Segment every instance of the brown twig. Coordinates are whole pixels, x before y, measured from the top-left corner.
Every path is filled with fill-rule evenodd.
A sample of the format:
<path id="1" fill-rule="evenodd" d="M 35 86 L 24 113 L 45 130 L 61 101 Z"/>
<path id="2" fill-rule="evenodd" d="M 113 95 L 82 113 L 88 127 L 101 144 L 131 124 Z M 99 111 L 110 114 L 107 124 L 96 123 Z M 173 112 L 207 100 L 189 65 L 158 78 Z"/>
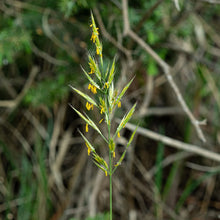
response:
<path id="1" fill-rule="evenodd" d="M 201 147 L 194 145 L 185 143 L 178 140 L 173 139 L 164 135 L 159 134 L 148 129 L 143 128 L 138 126 L 137 133 L 151 139 L 162 142 L 163 143 L 167 145 L 175 148 L 178 149 L 193 153 L 204 157 L 215 161 L 220 162 L 220 154 L 204 149 Z M 127 123 L 126 126 L 127 129 L 134 131 L 136 127 L 137 126 L 130 123 Z M 120 123 L 120 121 L 122 120 L 118 119 L 115 121 Z"/>
<path id="2" fill-rule="evenodd" d="M 15 136 L 18 141 L 23 147 L 25 151 L 28 155 L 32 155 L 33 152 L 30 145 L 23 135 L 22 135 L 18 129 L 13 126 L 8 122 L 7 121 L 2 119 L 1 117 L 0 120 L 0 124 L 3 128 L 3 126 L 9 131 L 8 138 L 12 137 L 11 136 L 11 135 Z"/>
<path id="3" fill-rule="evenodd" d="M 29 77 L 26 82 L 22 90 L 17 96 L 14 100 L 0 100 L 0 107 L 3 107 L 10 108 L 10 111 L 13 111 L 14 108 L 16 108 L 23 98 L 24 97 L 31 86 L 36 76 L 39 71 L 38 67 L 34 66 L 31 71 Z"/>
<path id="4" fill-rule="evenodd" d="M 148 110 L 148 107 L 150 103 L 152 97 L 154 85 L 153 80 L 154 77 L 150 75 L 148 75 L 147 84 L 146 82 L 145 90 L 144 99 L 141 105 L 137 114 L 138 115 L 141 117 L 147 114 Z"/>
<path id="5" fill-rule="evenodd" d="M 149 115 L 157 116 L 172 115 L 178 114 L 182 115 L 184 113 L 182 109 L 183 108 L 177 107 L 161 107 L 163 108 L 157 107 L 151 107 L 147 109 L 147 110 L 143 116 L 151 116 Z"/>
<path id="6" fill-rule="evenodd" d="M 56 153 L 58 142 L 61 131 L 63 121 L 65 114 L 65 110 L 66 106 L 65 105 L 61 105 L 61 106 L 56 113 L 56 119 L 54 125 L 53 131 L 50 142 L 49 147 L 49 161 L 50 167 L 52 172 L 50 177 L 49 180 L 50 185 L 52 186 L 55 179 L 55 182 L 61 192 L 63 191 L 62 177 L 61 176 L 59 172 L 59 168 L 56 163 L 57 162 Z M 60 154 L 60 151 L 59 152 Z"/>
<path id="7" fill-rule="evenodd" d="M 38 5 L 30 4 L 25 2 L 14 0 L 6 0 L 6 2 L 7 4 L 20 9 L 26 9 L 34 11 L 41 13 L 43 13 L 43 11 L 46 10 L 42 7 L 36 6 Z"/>
<path id="8" fill-rule="evenodd" d="M 46 129 L 45 128 L 35 116 L 28 110 L 24 112 L 24 117 L 32 124 L 34 128 L 45 141 L 49 136 L 49 135 Z"/>
<path id="9" fill-rule="evenodd" d="M 52 165 L 52 174 L 54 175 L 53 177 L 60 191 L 60 192 L 64 192 L 64 186 L 62 178 L 61 167 L 63 162 L 65 158 L 66 153 L 70 145 L 71 137 L 72 133 L 72 129 L 68 129 L 63 135 L 63 137 L 60 143 L 56 157 L 56 158 L 53 164 Z"/>
<path id="10" fill-rule="evenodd" d="M 103 182 L 104 177 L 102 172 L 100 169 L 97 173 L 94 183 L 94 187 L 92 191 L 90 192 L 89 205 L 89 216 L 94 217 L 97 212 L 97 198 L 100 191 L 100 188 Z"/>
<path id="11" fill-rule="evenodd" d="M 38 56 L 39 56 L 44 59 L 53 64 L 59 66 L 65 66 L 69 63 L 63 60 L 59 60 L 51 56 L 47 53 L 43 51 L 42 51 L 33 44 L 35 43 L 32 43 L 31 46 L 32 51 Z"/>

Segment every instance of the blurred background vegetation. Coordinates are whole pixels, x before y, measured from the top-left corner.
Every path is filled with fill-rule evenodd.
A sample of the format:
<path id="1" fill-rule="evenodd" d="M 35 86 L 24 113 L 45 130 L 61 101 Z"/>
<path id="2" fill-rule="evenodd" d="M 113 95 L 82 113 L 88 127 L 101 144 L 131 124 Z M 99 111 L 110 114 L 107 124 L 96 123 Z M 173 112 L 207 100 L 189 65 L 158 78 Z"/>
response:
<path id="1" fill-rule="evenodd" d="M 67 104 L 71 103 L 83 111 L 84 105 L 76 95 L 71 92 L 68 83 L 84 91 L 87 86 L 80 66 L 88 69 L 86 55 L 94 50 L 91 42 L 90 13 L 92 9 L 100 30 L 105 59 L 110 61 L 117 54 L 117 72 L 118 86 L 125 83 L 135 75 L 135 79 L 122 104 L 122 110 L 126 112 L 135 101 L 139 104 L 133 123 L 141 122 L 139 126 L 179 141 L 196 145 L 217 154 L 220 150 L 220 10 L 220 2 L 216 0 L 168 0 L 141 0 L 129 1 L 129 16 L 131 29 L 145 42 L 167 63 L 172 67 L 172 75 L 191 111 L 198 120 L 207 119 L 207 125 L 201 127 L 208 142 L 203 143 L 198 137 L 189 119 L 184 113 L 157 62 L 131 38 L 123 35 L 122 1 L 118 0 L 105 1 L 91 0 L 0 0 L 0 220 L 45 220 L 108 219 L 108 179 L 93 164 L 87 156 L 86 148 L 76 129 L 82 127 L 82 122 Z M 113 198 L 114 219 L 126 220 L 147 219 L 170 219 L 217 220 L 220 215 L 220 194 L 219 163 L 210 158 L 174 148 L 159 141 L 153 140 L 137 132 L 136 138 L 126 157 L 125 161 L 115 175 Z M 130 133 L 127 128 L 118 141 L 118 155 Z M 103 145 L 92 130 L 89 135 L 98 146 Z M 122 115 L 119 110 L 117 117 Z"/>

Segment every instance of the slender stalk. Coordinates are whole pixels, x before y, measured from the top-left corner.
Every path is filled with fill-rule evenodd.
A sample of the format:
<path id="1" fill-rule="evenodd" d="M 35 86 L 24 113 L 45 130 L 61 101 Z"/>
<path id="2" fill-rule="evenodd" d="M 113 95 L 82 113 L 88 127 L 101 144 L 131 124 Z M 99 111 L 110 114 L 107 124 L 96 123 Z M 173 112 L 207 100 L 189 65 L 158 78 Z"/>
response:
<path id="1" fill-rule="evenodd" d="M 110 220 L 112 220 L 112 153 L 110 147 L 109 149 L 109 198 L 110 196 L 109 200 L 109 204 L 110 208 L 109 210 L 110 214 Z M 111 125 L 109 122 L 108 127 L 108 139 L 110 145 L 111 135 Z M 107 112 L 106 112 L 108 119 L 108 121 L 110 121 L 109 108 L 107 108 Z"/>
<path id="2" fill-rule="evenodd" d="M 110 150 L 109 151 L 109 171 L 110 169 L 109 178 L 109 191 L 110 201 L 109 199 L 110 205 L 110 220 L 112 220 L 112 156 Z"/>

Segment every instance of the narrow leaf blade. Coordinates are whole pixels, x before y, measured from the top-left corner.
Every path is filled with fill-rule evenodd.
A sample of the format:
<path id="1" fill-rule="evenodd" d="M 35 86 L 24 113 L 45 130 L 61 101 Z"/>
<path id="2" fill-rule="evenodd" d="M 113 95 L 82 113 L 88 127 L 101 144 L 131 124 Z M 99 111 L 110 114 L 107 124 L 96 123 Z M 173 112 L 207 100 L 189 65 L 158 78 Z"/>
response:
<path id="1" fill-rule="evenodd" d="M 89 102 L 94 105 L 97 106 L 96 102 L 90 97 L 86 94 L 75 88 L 70 85 L 69 85 L 74 91 L 80 95 Z"/>
<path id="2" fill-rule="evenodd" d="M 81 67 L 84 73 L 88 79 L 91 84 L 100 90 L 100 87 L 99 86 L 89 75 L 83 68 L 84 67 Z"/>
<path id="3" fill-rule="evenodd" d="M 80 134 L 84 140 L 89 146 L 92 152 L 95 152 L 95 149 L 85 136 L 80 132 L 82 131 L 79 131 Z"/>
<path id="4" fill-rule="evenodd" d="M 137 103 L 135 103 L 128 113 L 124 116 L 119 125 L 115 133 L 114 137 L 119 133 L 117 132 L 121 132 L 120 131 L 126 124 L 130 119 L 132 116 L 135 110 L 136 104 Z"/>
<path id="5" fill-rule="evenodd" d="M 116 100 L 115 105 L 117 105 L 127 90 L 132 82 L 133 82 L 134 78 L 132 78 L 128 84 L 123 88 L 122 92 L 121 92 Z"/>
<path id="6" fill-rule="evenodd" d="M 127 144 L 126 148 L 128 148 L 132 142 L 137 130 L 139 126 L 140 125 L 137 125 L 130 138 Z"/>
<path id="7" fill-rule="evenodd" d="M 115 58 L 114 58 L 110 71 L 108 79 L 109 86 L 113 80 L 115 72 Z"/>
<path id="8" fill-rule="evenodd" d="M 80 116 L 83 120 L 91 126 L 91 122 L 80 112 L 74 108 L 71 104 L 69 104 L 72 109 Z"/>

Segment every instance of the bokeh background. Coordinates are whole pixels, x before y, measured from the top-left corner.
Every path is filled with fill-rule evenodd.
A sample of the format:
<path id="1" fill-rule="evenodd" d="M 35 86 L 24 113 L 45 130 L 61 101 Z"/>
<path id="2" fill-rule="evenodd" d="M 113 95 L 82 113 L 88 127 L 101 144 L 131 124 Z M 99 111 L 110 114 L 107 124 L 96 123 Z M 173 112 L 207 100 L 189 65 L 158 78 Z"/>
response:
<path id="1" fill-rule="evenodd" d="M 170 73 L 190 111 L 198 121 L 206 120 L 206 125 L 200 126 L 207 142 L 200 140 L 191 121 L 180 104 L 160 65 L 133 36 L 124 32 L 124 1 L 117 0 L 103 1 L 93 0 L 0 0 L 0 220 L 74 220 L 85 219 L 89 220 L 108 219 L 109 200 L 108 179 L 93 163 L 77 130 L 84 129 L 82 121 L 68 105 L 70 103 L 81 111 L 85 111 L 85 102 L 70 90 L 69 84 L 86 92 L 88 83 L 80 67 L 88 68 L 87 53 L 93 54 L 95 49 L 91 42 L 90 13 L 93 11 L 103 45 L 103 56 L 105 63 L 111 62 L 116 54 L 116 84 L 119 90 L 135 75 L 134 80 L 122 102 L 122 107 L 116 114 L 116 118 L 120 118 L 129 110 L 133 103 L 137 102 L 137 110 L 130 124 L 139 124 L 139 129 L 122 165 L 118 169 L 114 176 L 113 185 L 113 201 L 114 219 L 126 220 L 153 219 L 217 220 L 220 216 L 220 183 L 219 179 L 220 123 L 220 0 L 140 0 L 128 1 L 128 16 L 131 30 L 159 56 L 170 68 Z M 127 140 L 132 132 L 128 126 L 118 139 L 116 154 L 120 155 Z M 106 157 L 105 147 L 96 133 L 91 128 L 88 137 Z M 95 120 L 97 115 L 90 113 Z M 151 137 L 149 130 L 155 135 Z"/>

